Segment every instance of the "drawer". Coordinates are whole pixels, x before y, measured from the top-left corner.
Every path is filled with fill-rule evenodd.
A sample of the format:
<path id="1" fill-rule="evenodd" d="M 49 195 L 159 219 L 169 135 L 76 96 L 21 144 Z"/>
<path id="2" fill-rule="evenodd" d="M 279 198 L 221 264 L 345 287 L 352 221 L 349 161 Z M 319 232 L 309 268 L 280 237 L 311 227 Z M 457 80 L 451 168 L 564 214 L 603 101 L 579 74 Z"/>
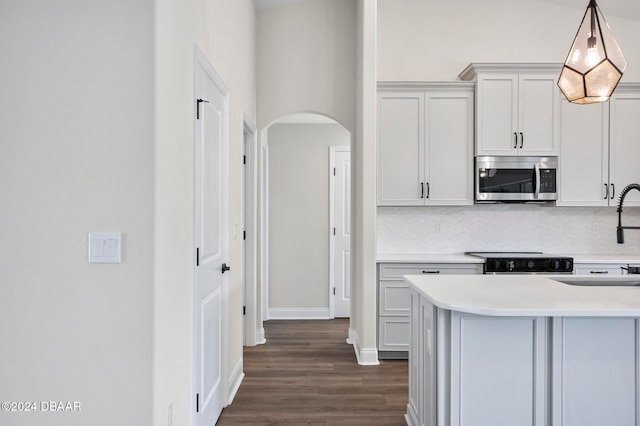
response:
<path id="1" fill-rule="evenodd" d="M 626 274 L 626 271 L 621 268 L 623 267 L 627 267 L 627 265 L 617 264 L 574 264 L 574 273 L 577 275 L 621 275 Z"/>
<path id="2" fill-rule="evenodd" d="M 401 280 L 403 275 L 417 275 L 433 273 L 434 274 L 482 274 L 482 264 L 438 264 L 434 263 L 432 264 L 380 264 L 380 272 L 379 270 L 380 279 Z"/>
<path id="3" fill-rule="evenodd" d="M 378 350 L 383 351 L 409 351 L 410 331 L 410 319 L 407 317 L 380 317 L 379 322 L 378 345 Z"/>
<path id="4" fill-rule="evenodd" d="M 404 281 L 380 281 L 379 290 L 379 315 L 403 315 L 408 316 L 410 308 L 409 285 Z"/>

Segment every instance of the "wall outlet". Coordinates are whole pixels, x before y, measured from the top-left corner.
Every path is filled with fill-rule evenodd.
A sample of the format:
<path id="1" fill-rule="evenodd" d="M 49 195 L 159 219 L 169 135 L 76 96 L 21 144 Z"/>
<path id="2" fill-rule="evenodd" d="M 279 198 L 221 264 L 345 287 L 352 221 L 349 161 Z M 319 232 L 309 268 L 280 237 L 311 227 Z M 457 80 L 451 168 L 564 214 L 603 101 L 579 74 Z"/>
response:
<path id="1" fill-rule="evenodd" d="M 441 231 L 441 223 L 439 221 L 435 221 L 434 224 L 434 232 L 436 233 L 440 233 Z"/>
<path id="2" fill-rule="evenodd" d="M 169 403 L 167 411 L 167 425 L 169 426 L 173 426 L 173 406 L 172 402 L 170 403 Z"/>
<path id="3" fill-rule="evenodd" d="M 599 221 L 593 221 L 592 224 L 592 233 L 594 233 L 595 234 L 600 232 L 601 224 Z"/>

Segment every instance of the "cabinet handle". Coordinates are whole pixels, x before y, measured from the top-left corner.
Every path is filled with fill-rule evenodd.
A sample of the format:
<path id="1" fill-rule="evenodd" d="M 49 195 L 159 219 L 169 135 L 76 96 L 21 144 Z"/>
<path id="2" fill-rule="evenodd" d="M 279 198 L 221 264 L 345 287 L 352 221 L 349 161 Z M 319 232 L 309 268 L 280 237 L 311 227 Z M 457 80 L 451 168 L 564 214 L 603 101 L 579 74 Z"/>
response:
<path id="1" fill-rule="evenodd" d="M 421 182 L 421 194 L 420 198 L 423 199 L 424 197 L 424 184 L 425 183 Z"/>
<path id="2" fill-rule="evenodd" d="M 605 190 L 605 194 L 604 198 L 605 200 L 608 199 L 609 189 L 608 184 L 606 183 L 604 184 Z"/>
<path id="3" fill-rule="evenodd" d="M 590 271 L 591 274 L 607 274 L 610 272 L 606 271 Z"/>
<path id="4" fill-rule="evenodd" d="M 610 199 L 614 199 L 615 195 L 615 187 L 614 183 L 611 183 L 611 194 Z"/>
<path id="5" fill-rule="evenodd" d="M 438 274 L 441 272 L 438 270 L 432 271 L 422 270 L 422 273 L 425 274 Z"/>
<path id="6" fill-rule="evenodd" d="M 428 199 L 430 195 L 430 185 L 428 181 L 427 184 L 427 193 L 426 198 Z"/>
<path id="7" fill-rule="evenodd" d="M 518 133 L 514 132 L 514 147 L 512 148 L 516 149 L 517 147 L 518 139 L 517 134 Z"/>
<path id="8" fill-rule="evenodd" d="M 520 146 L 521 150 L 523 147 L 523 140 L 524 142 L 523 134 L 524 133 L 520 132 L 520 140 L 521 138 Z"/>

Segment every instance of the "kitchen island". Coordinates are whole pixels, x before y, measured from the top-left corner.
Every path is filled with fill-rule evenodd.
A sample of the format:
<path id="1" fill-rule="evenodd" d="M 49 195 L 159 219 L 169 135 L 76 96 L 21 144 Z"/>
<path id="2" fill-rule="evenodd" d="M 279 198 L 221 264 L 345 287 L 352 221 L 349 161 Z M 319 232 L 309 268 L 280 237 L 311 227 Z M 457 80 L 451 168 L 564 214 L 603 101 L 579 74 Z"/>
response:
<path id="1" fill-rule="evenodd" d="M 411 330 L 409 364 L 409 399 L 406 418 L 408 425 L 449 426 L 543 425 L 566 426 L 604 425 L 629 426 L 639 424 L 640 372 L 640 286 L 574 285 L 579 284 L 603 284 L 618 280 L 618 284 L 633 284 L 640 277 L 628 276 L 613 277 L 521 275 L 405 276 L 410 286 L 411 308 Z M 557 280 L 572 281 L 569 285 Z"/>

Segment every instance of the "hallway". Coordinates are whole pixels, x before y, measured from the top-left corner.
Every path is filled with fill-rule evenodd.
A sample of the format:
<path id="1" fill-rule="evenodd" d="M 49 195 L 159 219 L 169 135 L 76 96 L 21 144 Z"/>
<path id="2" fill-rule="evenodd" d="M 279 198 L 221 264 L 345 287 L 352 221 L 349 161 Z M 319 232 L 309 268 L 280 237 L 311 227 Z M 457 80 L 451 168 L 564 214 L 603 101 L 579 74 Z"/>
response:
<path id="1" fill-rule="evenodd" d="M 279 424 L 294 425 L 405 425 L 404 415 L 407 402 L 407 361 L 383 361 L 377 366 L 358 366 L 352 346 L 345 342 L 349 323 L 347 319 L 317 321 L 265 321 L 266 345 L 244 348 L 244 365 L 245 377 L 232 405 L 224 409 L 217 425 L 274 425 Z"/>

